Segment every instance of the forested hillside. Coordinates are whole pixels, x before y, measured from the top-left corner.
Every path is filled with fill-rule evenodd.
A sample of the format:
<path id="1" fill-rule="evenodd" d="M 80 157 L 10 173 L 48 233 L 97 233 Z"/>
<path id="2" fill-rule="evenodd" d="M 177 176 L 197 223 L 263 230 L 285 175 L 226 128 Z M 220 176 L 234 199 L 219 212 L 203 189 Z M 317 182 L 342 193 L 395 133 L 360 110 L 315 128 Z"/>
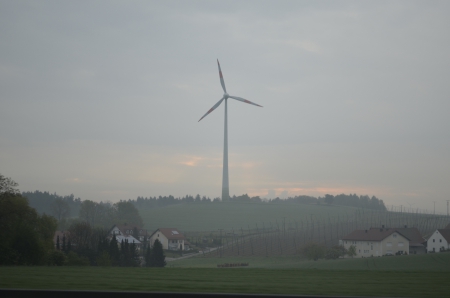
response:
<path id="1" fill-rule="evenodd" d="M 301 196 L 290 197 L 286 199 L 282 199 L 278 198 L 265 200 L 260 198 L 259 196 L 251 197 L 246 194 L 239 196 L 234 196 L 230 198 L 230 202 L 239 202 L 272 203 L 289 203 L 337 205 L 378 210 L 386 210 L 383 200 L 378 199 L 374 196 L 370 197 L 366 195 L 364 196 L 359 196 L 355 194 L 342 194 L 335 196 L 327 194 L 323 197 Z M 209 203 L 219 202 L 220 198 L 211 199 L 204 196 L 197 195 L 194 197 L 187 194 L 185 197 L 177 198 L 173 196 L 145 197 L 139 197 L 135 200 L 127 200 L 132 203 L 137 207 L 142 209 L 163 207 L 177 204 L 198 202 Z"/>
<path id="2" fill-rule="evenodd" d="M 78 217 L 82 202 L 80 198 L 75 198 L 73 194 L 66 196 L 60 196 L 56 194 L 57 193 L 52 194 L 48 192 L 42 192 L 37 190 L 33 192 L 22 192 L 22 196 L 26 197 L 28 199 L 30 207 L 34 208 L 40 214 L 47 213 L 45 214 L 54 215 L 55 213 L 55 208 L 58 208 L 54 202 L 63 202 L 67 203 L 69 211 L 68 217 Z"/>

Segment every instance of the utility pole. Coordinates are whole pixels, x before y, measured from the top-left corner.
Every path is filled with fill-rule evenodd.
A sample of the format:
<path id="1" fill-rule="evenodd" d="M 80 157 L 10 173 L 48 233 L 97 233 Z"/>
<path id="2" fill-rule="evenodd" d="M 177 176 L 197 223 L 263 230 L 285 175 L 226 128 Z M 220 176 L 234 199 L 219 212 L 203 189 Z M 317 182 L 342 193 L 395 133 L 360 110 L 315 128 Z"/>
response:
<path id="1" fill-rule="evenodd" d="M 450 200 L 446 200 L 447 202 L 447 216 L 449 216 L 449 202 Z"/>
<path id="2" fill-rule="evenodd" d="M 222 240 L 222 230 L 224 229 L 219 229 L 220 233 L 220 248 L 219 246 L 220 257 L 222 257 L 222 249 L 223 245 Z"/>
<path id="3" fill-rule="evenodd" d="M 435 214 L 435 205 L 436 201 L 433 201 L 434 205 L 434 216 Z"/>

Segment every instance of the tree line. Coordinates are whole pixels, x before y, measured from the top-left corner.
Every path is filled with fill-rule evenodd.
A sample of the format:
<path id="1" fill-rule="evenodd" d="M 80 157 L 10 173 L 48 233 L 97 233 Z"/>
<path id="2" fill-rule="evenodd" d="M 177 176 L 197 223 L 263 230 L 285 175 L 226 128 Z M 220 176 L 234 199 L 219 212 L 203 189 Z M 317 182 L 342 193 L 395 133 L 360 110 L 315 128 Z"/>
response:
<path id="1" fill-rule="evenodd" d="M 76 198 L 72 195 L 68 196 L 60 196 L 46 192 L 34 191 L 36 192 L 23 192 L 22 196 L 27 197 L 31 206 L 37 210 L 40 214 L 44 213 L 53 215 L 60 221 L 64 218 L 74 217 L 78 216 L 88 221 L 92 224 L 109 225 L 107 218 L 114 218 L 115 211 L 120 207 L 115 204 L 101 202 L 97 203 L 89 200 L 82 201 L 80 198 Z M 327 194 L 323 197 L 316 197 L 303 195 L 291 197 L 284 199 L 277 198 L 271 199 L 264 199 L 257 196 L 250 197 L 247 193 L 242 195 L 230 197 L 229 201 L 233 202 L 254 203 L 289 203 L 312 204 L 338 205 L 386 211 L 387 210 L 383 201 L 374 196 L 350 194 L 340 194 L 335 196 Z M 177 204 L 196 203 L 216 203 L 222 201 L 218 198 L 212 199 L 208 197 L 197 194 L 196 196 L 188 195 L 181 197 L 167 196 L 143 197 L 139 196 L 134 200 L 128 199 L 120 202 L 133 204 L 137 209 L 146 209 L 159 208 Z"/>
<path id="2" fill-rule="evenodd" d="M 67 230 L 63 232 L 62 237 L 58 234 L 54 243 L 53 239 L 59 222 L 55 217 L 45 214 L 40 215 L 36 210 L 30 206 L 27 198 L 20 194 L 17 188 L 18 184 L 11 179 L 0 174 L 0 238 L 0 265 L 38 265 L 111 266 L 133 267 L 142 265 L 152 267 L 164 267 L 166 263 L 163 249 L 161 243 L 156 240 L 152 247 L 146 238 L 140 250 L 135 242 L 129 244 L 127 240 L 118 242 L 115 235 L 109 237 L 109 229 L 96 224 L 99 218 L 110 216 L 121 223 L 126 221 L 131 225 L 142 226 L 142 219 L 134 205 L 128 202 L 120 202 L 113 204 L 96 203 L 88 200 L 81 202 L 79 213 L 82 219 L 71 222 Z M 60 208 L 60 221 L 65 220 L 64 215 L 69 214 L 67 205 L 63 204 L 65 208 Z M 54 202 L 67 203 L 56 196 Z"/>
<path id="3" fill-rule="evenodd" d="M 82 266 L 109 266 L 132 267 L 144 266 L 151 267 L 163 267 L 166 265 L 164 253 L 162 245 L 157 239 L 151 248 L 146 238 L 139 248 L 137 243 L 126 240 L 118 241 L 115 234 L 109 238 L 109 231 L 105 229 L 97 227 L 93 227 L 87 222 L 78 222 L 71 225 L 67 232 L 63 236 L 61 240 L 58 235 L 56 242 L 56 250 L 59 254 L 55 265 Z"/>
<path id="4" fill-rule="evenodd" d="M 230 197 L 229 201 L 233 202 L 254 203 L 289 203 L 312 204 L 338 205 L 386 211 L 387 210 L 383 201 L 374 196 L 370 197 L 368 195 L 342 194 L 334 196 L 327 193 L 324 197 L 316 197 L 303 195 L 299 196 L 289 197 L 285 199 L 280 199 L 279 197 L 272 199 L 263 199 L 258 196 L 251 197 L 247 194 L 242 194 L 244 195 Z M 127 200 L 139 208 L 157 208 L 171 205 L 187 203 L 213 203 L 220 202 L 220 198 L 211 199 L 197 194 L 195 197 L 187 195 L 184 197 L 177 198 L 173 196 L 145 197 L 139 197 L 135 200 Z"/>

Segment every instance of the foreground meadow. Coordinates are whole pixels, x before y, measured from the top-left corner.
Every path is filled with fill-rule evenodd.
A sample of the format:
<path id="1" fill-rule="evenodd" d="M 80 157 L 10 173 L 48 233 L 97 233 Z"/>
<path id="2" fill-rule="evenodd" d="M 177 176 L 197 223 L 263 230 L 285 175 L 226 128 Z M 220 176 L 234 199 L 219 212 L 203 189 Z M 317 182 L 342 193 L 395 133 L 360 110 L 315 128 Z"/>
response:
<path id="1" fill-rule="evenodd" d="M 281 269 L 246 269 L 168 268 L 156 269 L 144 268 L 52 267 L 1 267 L 0 272 L 0 287 L 5 288 L 86 290 L 139 291 L 192 292 L 237 293 L 291 294 L 314 295 L 384 296 L 409 297 L 442 297 L 448 294 L 448 281 L 450 277 L 450 273 L 434 272 L 383 271 L 333 270 Z"/>
<path id="2" fill-rule="evenodd" d="M 248 293 L 314 295 L 380 296 L 401 297 L 443 297 L 448 295 L 448 281 L 450 277 L 450 254 L 428 255 L 418 256 L 322 261 L 315 262 L 296 260 L 292 257 L 266 258 L 195 258 L 169 262 L 169 268 L 74 267 L 0 267 L 0 288 L 52 289 L 79 290 L 144 291 L 231 293 Z M 234 268 L 216 268 L 221 263 L 250 262 L 250 267 Z"/>

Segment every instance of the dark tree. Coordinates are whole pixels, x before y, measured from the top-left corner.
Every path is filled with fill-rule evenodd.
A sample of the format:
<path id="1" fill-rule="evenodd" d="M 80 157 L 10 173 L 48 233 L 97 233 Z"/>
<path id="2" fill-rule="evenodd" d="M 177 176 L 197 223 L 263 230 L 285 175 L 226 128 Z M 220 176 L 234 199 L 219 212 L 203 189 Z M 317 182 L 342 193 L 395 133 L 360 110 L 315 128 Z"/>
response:
<path id="1" fill-rule="evenodd" d="M 65 252 L 66 252 L 66 248 L 67 250 L 66 245 L 66 240 L 65 235 L 63 235 L 62 244 L 62 251 Z"/>
<path id="2" fill-rule="evenodd" d="M 14 188 L 17 184 L 11 180 L 0 175 L 0 240 L 0 265 L 40 265 L 44 263 L 46 258 L 47 252 L 54 250 L 53 238 L 57 224 L 55 218 L 45 215 L 39 216 L 36 211 L 28 205 L 27 199 L 18 194 L 18 191 L 14 191 Z"/>
<path id="3" fill-rule="evenodd" d="M 17 188 L 18 184 L 10 178 L 4 176 L 0 174 L 0 195 L 7 194 L 15 195 L 19 194 L 19 190 Z"/>
<path id="4" fill-rule="evenodd" d="M 145 266 L 147 267 L 151 267 L 152 259 L 152 253 L 149 243 L 146 249 L 145 256 Z"/>
<path id="5" fill-rule="evenodd" d="M 60 248 L 60 244 L 59 235 L 57 237 L 56 244 L 56 248 L 59 252 Z"/>
<path id="6" fill-rule="evenodd" d="M 109 254 L 111 258 L 112 264 L 114 266 L 118 266 L 120 261 L 120 253 L 117 240 L 115 235 L 114 234 L 109 244 Z"/>
<path id="7" fill-rule="evenodd" d="M 154 243 L 153 247 L 151 251 L 151 255 L 150 266 L 153 267 L 165 267 L 166 265 L 165 257 L 163 249 L 161 242 L 157 239 L 156 239 Z"/>

